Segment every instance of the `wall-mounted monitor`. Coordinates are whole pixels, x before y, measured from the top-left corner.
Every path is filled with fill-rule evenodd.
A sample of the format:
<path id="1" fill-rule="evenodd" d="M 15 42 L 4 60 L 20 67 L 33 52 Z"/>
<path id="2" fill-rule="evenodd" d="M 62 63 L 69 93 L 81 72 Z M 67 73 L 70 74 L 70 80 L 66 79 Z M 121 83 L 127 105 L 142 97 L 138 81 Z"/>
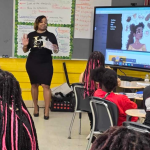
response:
<path id="1" fill-rule="evenodd" d="M 144 7 L 137 6 L 132 7 L 128 6 L 130 7 L 95 7 L 94 19 L 93 46 L 93 51 L 100 51 L 104 54 L 105 58 L 105 64 L 112 65 L 116 67 L 124 68 L 129 67 L 133 69 L 145 69 L 150 69 L 150 7 L 148 7 L 142 6 Z"/>

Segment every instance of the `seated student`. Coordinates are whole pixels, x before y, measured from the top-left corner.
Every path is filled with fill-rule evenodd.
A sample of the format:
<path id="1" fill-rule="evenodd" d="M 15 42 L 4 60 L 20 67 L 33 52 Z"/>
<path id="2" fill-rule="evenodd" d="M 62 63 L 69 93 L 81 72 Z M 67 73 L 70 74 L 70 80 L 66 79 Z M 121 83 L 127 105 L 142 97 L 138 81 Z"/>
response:
<path id="1" fill-rule="evenodd" d="M 97 89 L 94 94 L 95 97 L 99 97 L 101 98 L 105 97 L 105 96 L 108 92 L 109 94 L 106 98 L 106 100 L 108 100 L 116 104 L 118 108 L 119 111 L 118 126 L 121 126 L 124 121 L 126 121 L 126 115 L 125 111 L 129 109 L 135 109 L 137 108 L 137 104 L 131 101 L 128 97 L 124 95 L 118 94 L 113 93 L 113 90 L 116 88 L 117 84 L 117 76 L 116 72 L 110 69 L 104 68 L 105 67 L 102 67 L 92 70 L 91 75 L 91 79 L 95 81 L 96 82 L 101 83 L 102 86 L 100 87 L 103 89 Z M 139 119 L 136 117 L 132 117 L 131 121 L 135 122 Z"/>
<path id="2" fill-rule="evenodd" d="M 85 94 L 88 96 L 90 96 L 94 94 L 95 90 L 95 83 L 92 79 L 91 81 L 90 74 L 91 70 L 101 66 L 105 67 L 104 66 L 105 60 L 104 56 L 101 52 L 95 51 L 93 52 L 92 52 L 88 60 L 84 73 L 81 73 L 79 80 L 79 82 L 84 83 L 85 89 Z"/>
<path id="3" fill-rule="evenodd" d="M 91 70 L 97 68 L 101 66 L 102 66 L 103 68 L 105 64 L 105 60 L 104 56 L 101 52 L 97 51 L 93 51 L 95 52 L 92 52 L 88 60 L 85 71 L 84 72 L 80 74 L 79 81 L 80 83 L 84 83 L 85 89 L 88 96 L 92 95 L 95 90 L 95 86 L 93 88 L 93 85 L 95 85 L 94 81 L 93 82 L 90 78 L 90 74 Z M 118 77 L 117 79 L 118 83 L 118 87 L 119 86 L 121 85 L 121 81 Z M 109 68 L 111 67 L 107 66 L 104 68 Z"/>
<path id="4" fill-rule="evenodd" d="M 91 150 L 150 150 L 150 137 L 149 133 L 141 133 L 127 128 L 122 126 L 123 127 L 112 127 L 109 129 L 103 134 L 98 137 L 94 142 L 92 146 Z"/>
<path id="5" fill-rule="evenodd" d="M 22 99 L 21 92 L 21 90 L 18 82 L 14 76 L 10 73 L 9 72 L 0 70 L 0 150 L 39 150 L 35 126 L 31 116 L 24 103 Z"/>
<path id="6" fill-rule="evenodd" d="M 88 60 L 85 71 L 83 72 L 85 73 L 81 73 L 79 80 L 79 82 L 84 83 L 85 90 L 84 97 L 89 96 L 87 97 L 93 96 L 93 95 L 95 91 L 99 86 L 98 84 L 94 84 L 96 83 L 90 78 L 90 74 L 91 70 L 97 68 L 101 66 L 104 67 L 105 63 L 105 59 L 103 54 L 102 53 L 98 51 L 93 51 L 95 52 L 92 52 Z M 92 116 L 92 113 L 88 113 L 89 118 L 91 127 L 92 130 L 93 119 Z M 118 79 L 118 85 L 122 84 L 121 83 L 121 81 L 118 77 L 117 81 Z"/>
<path id="7" fill-rule="evenodd" d="M 150 126 L 150 86 L 148 86 L 144 89 L 143 94 L 143 104 L 146 112 L 146 116 L 145 120 L 143 124 Z"/>
<path id="8" fill-rule="evenodd" d="M 90 74 L 91 70 L 101 66 L 105 67 L 104 66 L 105 61 L 104 56 L 101 52 L 95 51 L 93 52 L 92 52 L 88 60 L 85 71 L 83 72 L 85 73 L 81 73 L 80 77 L 79 82 L 84 83 L 85 90 L 84 93 L 84 97 L 88 97 L 93 96 L 94 93 L 96 89 L 96 85 L 94 81 L 92 79 L 91 81 Z M 93 122 L 92 113 L 89 112 L 88 114 L 90 122 L 90 128 L 92 129 Z M 87 102 L 83 102 L 85 103 L 89 103 L 89 101 L 85 101 Z M 88 139 L 90 134 L 89 134 L 87 138 Z"/>

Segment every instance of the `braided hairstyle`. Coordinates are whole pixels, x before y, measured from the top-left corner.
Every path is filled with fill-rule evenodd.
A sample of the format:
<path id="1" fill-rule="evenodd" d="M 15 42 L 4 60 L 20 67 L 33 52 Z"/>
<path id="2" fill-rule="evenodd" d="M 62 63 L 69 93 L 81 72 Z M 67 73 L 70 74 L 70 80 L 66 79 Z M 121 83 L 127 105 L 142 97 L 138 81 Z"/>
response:
<path id="1" fill-rule="evenodd" d="M 20 86 L 19 83 L 14 76 L 10 73 L 9 72 L 0 70 L 0 149 L 3 150 L 31 150 L 29 149 L 35 150 L 39 150 L 38 145 L 35 127 L 32 118 L 25 105 L 22 99 Z"/>
<path id="2" fill-rule="evenodd" d="M 97 51 L 94 51 L 90 56 L 88 60 L 87 64 L 83 77 L 82 81 L 83 81 L 85 89 L 85 96 L 92 96 L 94 94 L 95 90 L 95 83 L 92 79 L 91 81 L 90 74 L 91 70 L 101 66 L 105 67 L 104 66 L 105 60 L 104 56 L 101 52 Z"/>
<path id="3" fill-rule="evenodd" d="M 150 150 L 150 135 L 147 133 L 142 133 L 129 129 L 125 127 L 121 126 L 122 127 L 112 127 L 109 129 L 103 134 L 98 137 L 94 142 L 92 146 L 91 150 Z"/>

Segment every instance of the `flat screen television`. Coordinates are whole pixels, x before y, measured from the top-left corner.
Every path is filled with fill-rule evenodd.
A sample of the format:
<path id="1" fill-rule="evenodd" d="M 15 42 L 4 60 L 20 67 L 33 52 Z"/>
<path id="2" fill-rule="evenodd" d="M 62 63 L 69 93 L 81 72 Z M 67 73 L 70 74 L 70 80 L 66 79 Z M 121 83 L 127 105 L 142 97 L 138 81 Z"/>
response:
<path id="1" fill-rule="evenodd" d="M 149 71 L 150 69 L 150 7 L 145 6 L 139 7 L 141 6 L 136 6 L 132 7 L 128 6 L 129 7 L 95 7 L 94 15 L 93 38 L 93 51 L 99 51 L 103 53 L 105 57 L 105 64 L 110 65 L 112 65 L 112 67 L 124 68 L 140 70 Z"/>

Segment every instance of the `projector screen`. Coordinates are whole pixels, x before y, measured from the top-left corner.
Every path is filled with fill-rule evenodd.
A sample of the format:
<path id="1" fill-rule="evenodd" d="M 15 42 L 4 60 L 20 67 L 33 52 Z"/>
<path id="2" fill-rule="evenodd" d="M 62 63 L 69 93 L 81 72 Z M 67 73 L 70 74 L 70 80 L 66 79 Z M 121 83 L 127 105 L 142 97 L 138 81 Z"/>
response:
<path id="1" fill-rule="evenodd" d="M 130 67 L 135 68 L 150 69 L 150 7 L 146 7 L 141 7 L 104 7 L 95 7 L 94 19 L 93 40 L 93 51 L 99 51 L 103 53 L 105 57 L 105 64 L 112 65 L 120 67 Z"/>

